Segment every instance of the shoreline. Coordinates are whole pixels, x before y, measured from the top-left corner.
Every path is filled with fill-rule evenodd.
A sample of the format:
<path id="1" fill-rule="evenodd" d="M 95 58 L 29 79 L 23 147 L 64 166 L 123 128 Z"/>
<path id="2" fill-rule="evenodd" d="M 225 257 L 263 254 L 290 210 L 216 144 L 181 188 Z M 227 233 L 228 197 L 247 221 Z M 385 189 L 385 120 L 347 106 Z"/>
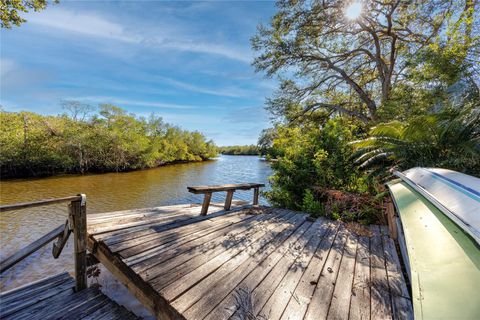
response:
<path id="1" fill-rule="evenodd" d="M 119 174 L 124 173 L 135 172 L 140 171 L 151 170 L 163 167 L 184 164 L 198 163 L 215 161 L 218 158 L 210 158 L 203 160 L 178 160 L 170 162 L 166 162 L 157 166 L 153 167 L 142 168 L 134 169 L 130 169 L 115 171 L 96 171 L 94 170 L 81 173 L 77 172 L 67 172 L 49 173 L 45 173 L 34 175 L 25 175 L 7 176 L 3 174 L 0 176 L 0 180 L 5 182 L 9 181 L 28 180 L 36 180 L 52 178 L 59 177 L 73 177 L 80 176 L 97 175 L 117 173 Z"/>

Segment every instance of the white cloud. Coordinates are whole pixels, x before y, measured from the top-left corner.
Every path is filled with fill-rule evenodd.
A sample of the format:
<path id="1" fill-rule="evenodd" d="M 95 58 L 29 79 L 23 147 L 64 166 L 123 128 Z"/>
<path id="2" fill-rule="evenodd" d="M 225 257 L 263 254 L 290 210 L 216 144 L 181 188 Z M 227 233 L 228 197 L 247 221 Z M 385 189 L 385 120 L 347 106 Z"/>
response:
<path id="1" fill-rule="evenodd" d="M 118 40 L 125 42 L 134 43 L 139 42 L 139 38 L 125 32 L 124 28 L 119 24 L 110 21 L 98 15 L 90 13 L 79 13 L 59 8 L 51 8 L 44 13 L 46 14 L 32 14 L 27 17 L 29 23 L 62 30 L 66 32 L 76 33 L 88 36 L 106 38 Z"/>
<path id="2" fill-rule="evenodd" d="M 5 76 L 16 68 L 16 64 L 14 60 L 8 59 L 0 58 L 0 76 L 1 78 L 5 77 Z"/>
<path id="3" fill-rule="evenodd" d="M 146 101 L 140 100 L 124 99 L 115 97 L 107 96 L 84 96 L 82 97 L 68 97 L 64 99 L 69 100 L 76 100 L 88 102 L 93 103 L 111 103 L 120 105 L 130 105 L 137 106 L 150 107 L 170 109 L 195 109 L 199 106 L 189 105 L 177 104 L 158 102 Z"/>
<path id="4" fill-rule="evenodd" d="M 189 52 L 193 52 L 216 55 L 243 62 L 250 62 L 251 58 L 250 51 L 222 44 L 198 41 L 198 39 L 191 39 L 191 35 L 186 35 L 176 32 L 176 29 L 166 30 L 159 32 L 170 36 L 158 36 L 158 32 L 154 35 L 146 35 L 145 30 L 127 30 L 121 24 L 108 20 L 107 18 L 97 14 L 76 12 L 60 8 L 50 8 L 41 14 L 28 14 L 26 18 L 31 23 L 63 31 L 63 32 L 74 33 L 86 36 L 116 40 L 126 43 L 154 47 L 160 49 L 168 49 Z M 152 34 L 151 29 L 148 33 Z"/>
<path id="5" fill-rule="evenodd" d="M 266 123 L 268 120 L 267 114 L 265 110 L 262 106 L 251 106 L 249 107 L 245 107 L 237 108 L 228 113 L 224 118 L 226 120 L 233 123 L 245 123 L 249 124 L 254 123 Z"/>
<path id="6" fill-rule="evenodd" d="M 169 41 L 164 43 L 164 47 L 182 51 L 199 52 L 197 53 L 213 54 L 223 56 L 231 59 L 240 61 L 250 63 L 252 59 L 249 53 L 242 50 L 222 45 L 210 43 L 205 43 L 189 41 Z"/>
<path id="7" fill-rule="evenodd" d="M 33 85 L 40 84 L 52 78 L 53 76 L 45 70 L 37 68 L 29 68 L 22 65 L 11 59 L 6 59 L 2 58 L 0 61 L 0 84 L 1 94 L 3 95 L 8 92 L 18 90 L 25 91 L 25 88 Z"/>
<path id="8" fill-rule="evenodd" d="M 202 93 L 212 95 L 230 97 L 239 97 L 250 96 L 252 92 L 235 87 L 212 88 L 208 88 L 201 86 L 199 86 L 169 78 L 163 77 L 158 77 L 163 82 L 172 85 L 178 88 L 185 89 L 190 91 Z"/>

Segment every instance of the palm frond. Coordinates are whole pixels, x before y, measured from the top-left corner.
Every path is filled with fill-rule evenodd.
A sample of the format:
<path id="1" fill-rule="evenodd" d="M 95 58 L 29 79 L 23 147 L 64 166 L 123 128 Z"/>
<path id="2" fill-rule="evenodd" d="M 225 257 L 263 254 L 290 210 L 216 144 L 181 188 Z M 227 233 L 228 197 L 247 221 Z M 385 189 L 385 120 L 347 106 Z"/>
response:
<path id="1" fill-rule="evenodd" d="M 360 169 L 364 169 L 370 167 L 371 165 L 376 163 L 380 161 L 381 160 L 385 160 L 390 157 L 394 155 L 394 153 L 392 152 L 382 152 L 384 153 L 380 153 L 370 158 L 364 162 L 359 166 Z"/>

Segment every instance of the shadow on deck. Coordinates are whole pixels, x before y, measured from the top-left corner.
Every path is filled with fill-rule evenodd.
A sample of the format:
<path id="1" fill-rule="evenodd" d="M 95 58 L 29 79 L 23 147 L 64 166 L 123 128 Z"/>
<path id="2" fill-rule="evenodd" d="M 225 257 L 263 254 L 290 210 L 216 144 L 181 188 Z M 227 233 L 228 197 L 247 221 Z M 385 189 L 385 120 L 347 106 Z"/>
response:
<path id="1" fill-rule="evenodd" d="M 326 318 L 349 319 L 412 319 L 412 306 L 393 241 L 384 227 L 372 226 L 359 235 L 344 224 L 323 219 L 312 220 L 305 214 L 287 210 L 264 207 L 238 206 L 231 211 L 223 211 L 221 206 L 213 205 L 210 215 L 200 216 L 200 205 L 178 205 L 172 206 L 88 215 L 88 249 L 118 279 L 159 319 L 245 319 L 252 316 L 267 319 L 322 319 Z"/>

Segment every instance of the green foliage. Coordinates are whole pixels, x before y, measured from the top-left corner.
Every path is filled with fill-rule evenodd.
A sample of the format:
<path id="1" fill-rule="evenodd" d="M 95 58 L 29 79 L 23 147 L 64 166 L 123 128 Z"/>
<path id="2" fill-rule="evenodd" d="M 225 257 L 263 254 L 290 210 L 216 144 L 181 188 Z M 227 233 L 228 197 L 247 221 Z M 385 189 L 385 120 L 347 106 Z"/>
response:
<path id="1" fill-rule="evenodd" d="M 300 209 L 304 212 L 311 213 L 312 216 L 324 216 L 325 214 L 325 209 L 322 203 L 316 199 L 313 193 L 309 188 L 305 192 L 302 203 Z"/>
<path id="2" fill-rule="evenodd" d="M 436 113 L 414 117 L 407 122 L 394 121 L 380 124 L 372 128 L 368 138 L 352 142 L 357 150 L 355 158 L 361 169 L 370 169 L 375 174 L 384 174 L 393 170 L 404 170 L 415 166 L 442 167 L 475 175 L 480 175 L 480 108 L 471 106 L 466 106 L 460 109 L 456 108 L 448 108 Z"/>
<path id="3" fill-rule="evenodd" d="M 277 155 L 274 148 L 273 147 L 273 142 L 274 140 L 277 136 L 277 129 L 275 128 L 269 128 L 262 130 L 262 131 L 258 139 L 258 143 L 257 144 L 259 148 L 260 154 L 265 156 L 268 159 L 274 159 L 278 156 Z"/>
<path id="4" fill-rule="evenodd" d="M 273 165 L 272 190 L 265 194 L 274 205 L 307 211 L 346 221 L 374 222 L 382 210 L 382 199 L 373 196 L 382 191 L 380 177 L 387 176 L 390 169 L 405 169 L 415 166 L 438 166 L 478 175 L 480 166 L 479 121 L 480 90 L 478 84 L 478 59 L 480 31 L 476 2 L 471 0 L 453 2 L 448 0 L 420 1 L 364 1 L 361 17 L 352 20 L 345 17 L 345 7 L 350 2 L 329 0 L 325 1 L 279 0 L 277 4 L 278 10 L 267 26 L 260 26 L 257 34 L 252 40 L 252 47 L 258 54 L 254 62 L 255 68 L 281 80 L 280 88 L 268 99 L 266 108 L 274 118 L 274 128 L 261 134 L 259 144 L 266 153 L 279 159 Z"/>
<path id="5" fill-rule="evenodd" d="M 272 190 L 265 194 L 274 205 L 295 209 L 300 209 L 304 200 L 306 190 L 316 187 L 328 189 L 340 189 L 361 192 L 366 192 L 368 186 L 351 160 L 352 148 L 348 143 L 356 132 L 362 130 L 350 121 L 342 118 L 329 119 L 322 127 L 311 124 L 293 127 L 284 126 L 278 128 L 277 137 L 274 141 L 273 146 L 278 156 L 278 160 L 272 164 L 275 173 L 271 178 Z"/>
<path id="6" fill-rule="evenodd" d="M 278 76 L 282 81 L 280 88 L 268 101 L 268 109 L 274 113 L 292 119 L 292 114 L 301 115 L 320 109 L 336 114 L 348 115 L 366 123 L 382 120 L 381 116 L 390 114 L 382 108 L 392 106 L 392 101 L 413 91 L 403 89 L 428 90 L 433 86 L 440 87 L 444 83 L 453 84 L 462 71 L 470 70 L 478 59 L 474 59 L 479 27 L 478 22 L 475 18 L 475 1 L 469 0 L 453 2 L 449 0 L 419 1 L 362 1 L 363 10 L 360 17 L 353 20 L 345 17 L 345 10 L 350 2 L 331 0 L 324 1 L 288 0 L 279 0 L 277 4 L 278 10 L 267 26 L 259 26 L 257 35 L 252 38 L 252 47 L 259 53 L 253 63 L 258 70 L 264 71 L 270 76 Z M 412 81 L 415 74 L 419 81 Z"/>
<path id="7" fill-rule="evenodd" d="M 27 21 L 19 15 L 19 12 L 27 12 L 30 10 L 39 11 L 45 9 L 47 5 L 48 1 L 46 0 L 2 0 L 0 4 L 0 8 L 1 28 L 10 28 L 14 25 L 18 26 Z M 53 3 L 57 3 L 60 1 L 56 0 Z"/>
<path id="8" fill-rule="evenodd" d="M 5 176 L 34 176 L 67 172 L 72 173 L 119 171 L 148 168 L 178 161 L 200 161 L 216 156 L 217 150 L 212 141 L 207 141 L 200 132 L 189 132 L 163 122 L 161 118 L 153 115 L 148 118 L 136 117 L 113 105 L 101 105 L 99 113 L 85 120 L 79 120 L 79 117 L 57 116 L 44 116 L 29 112 L 0 112 L 0 147 L 2 151 L 0 155 L 1 174 Z"/>
<path id="9" fill-rule="evenodd" d="M 221 154 L 230 155 L 260 155 L 260 150 L 258 146 L 252 145 L 248 145 L 242 146 L 239 145 L 235 146 L 228 146 L 218 147 L 218 149 Z"/>

